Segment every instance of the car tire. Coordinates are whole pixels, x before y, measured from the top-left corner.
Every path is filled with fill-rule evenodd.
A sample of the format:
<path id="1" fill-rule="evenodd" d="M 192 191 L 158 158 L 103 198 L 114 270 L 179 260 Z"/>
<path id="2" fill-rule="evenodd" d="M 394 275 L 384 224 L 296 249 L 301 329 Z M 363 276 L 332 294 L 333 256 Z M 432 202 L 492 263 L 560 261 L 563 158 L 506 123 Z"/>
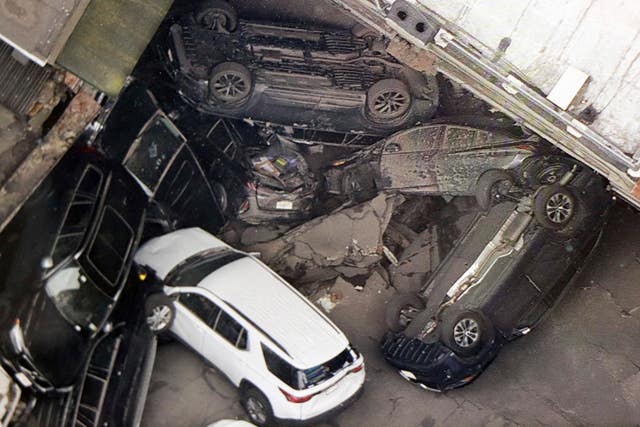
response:
<path id="1" fill-rule="evenodd" d="M 486 211 L 494 205 L 502 201 L 504 197 L 515 185 L 515 179 L 511 173 L 502 169 L 491 169 L 484 172 L 479 178 L 476 184 L 475 196 L 478 204 L 481 209 Z"/>
<path id="2" fill-rule="evenodd" d="M 262 426 L 273 425 L 274 418 L 273 411 L 269 402 L 265 395 L 257 389 L 252 387 L 245 391 L 242 396 L 242 405 L 247 413 L 251 422 L 257 426 Z"/>
<path id="3" fill-rule="evenodd" d="M 167 331 L 171 326 L 175 317 L 175 308 L 172 300 L 166 295 L 160 293 L 156 293 L 147 297 L 145 304 L 145 314 L 147 324 L 152 332 L 157 335 L 161 334 Z"/>
<path id="4" fill-rule="evenodd" d="M 217 182 L 212 185 L 212 189 L 217 202 L 222 213 L 225 215 L 227 214 L 229 206 L 228 198 L 228 194 L 224 186 Z"/>
<path id="5" fill-rule="evenodd" d="M 417 294 L 409 293 L 400 293 L 395 295 L 389 302 L 386 307 L 386 316 L 385 318 L 387 327 L 394 332 L 404 331 L 411 322 L 425 307 L 424 301 Z"/>
<path id="6" fill-rule="evenodd" d="M 534 198 L 533 209 L 535 218 L 543 227 L 554 230 L 560 230 L 572 227 L 574 218 L 576 218 L 576 211 L 578 207 L 577 199 L 571 190 L 566 186 L 558 184 L 540 187 Z"/>
<path id="7" fill-rule="evenodd" d="M 199 6 L 195 13 L 196 22 L 203 27 L 209 29 L 219 32 L 232 32 L 236 29 L 238 21 L 236 9 L 224 0 L 204 0 Z"/>
<path id="8" fill-rule="evenodd" d="M 445 317 L 442 323 L 442 337 L 446 345 L 457 354 L 461 356 L 471 356 L 477 354 L 483 349 L 485 345 L 493 340 L 493 328 L 487 318 L 481 314 L 475 311 L 466 310 L 456 315 L 456 314 Z"/>
<path id="9" fill-rule="evenodd" d="M 215 66 L 210 73 L 209 84 L 209 90 L 212 97 L 219 102 L 227 104 L 240 104 L 247 100 L 252 91 L 253 81 L 251 73 L 244 65 L 233 62 L 225 62 Z"/>
<path id="10" fill-rule="evenodd" d="M 399 79 L 385 79 L 377 82 L 370 87 L 367 92 L 366 104 L 368 113 L 374 120 L 382 122 L 394 120 L 401 117 L 409 111 L 412 101 L 411 93 L 407 85 Z"/>

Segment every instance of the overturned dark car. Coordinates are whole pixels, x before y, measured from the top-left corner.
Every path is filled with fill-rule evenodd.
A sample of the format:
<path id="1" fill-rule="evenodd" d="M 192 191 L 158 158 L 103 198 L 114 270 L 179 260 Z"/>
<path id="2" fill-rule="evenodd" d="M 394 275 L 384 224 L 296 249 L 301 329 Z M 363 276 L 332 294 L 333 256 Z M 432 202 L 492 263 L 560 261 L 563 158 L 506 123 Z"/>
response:
<path id="1" fill-rule="evenodd" d="M 487 130 L 462 125 L 435 123 L 420 126 L 400 131 L 345 158 L 333 162 L 333 167 L 325 172 L 326 189 L 330 194 L 347 195 L 357 198 L 366 198 L 380 191 L 400 192 L 405 194 L 455 196 L 476 196 L 481 206 L 486 207 L 500 192 L 507 193 L 512 185 L 517 184 L 522 187 L 529 187 L 542 181 L 554 182 L 565 168 L 541 169 L 539 158 L 549 150 L 539 137 L 506 130 Z"/>
<path id="2" fill-rule="evenodd" d="M 568 162 L 572 166 L 556 183 L 541 185 L 533 195 L 522 195 L 518 201 L 509 200 L 491 206 L 487 212 L 478 215 L 418 295 L 400 294 L 388 304 L 387 320 L 390 330 L 382 341 L 383 356 L 407 380 L 429 390 L 442 391 L 462 386 L 474 380 L 496 356 L 505 343 L 530 332 L 563 295 L 598 243 L 611 199 L 600 176 L 574 162 Z"/>
<path id="3" fill-rule="evenodd" d="M 342 132 L 361 132 L 385 134 L 429 119 L 435 113 L 439 97 L 437 81 L 434 76 L 426 76 L 399 63 L 385 51 L 385 44 L 378 36 L 359 26 L 350 32 L 342 29 L 312 29 L 239 20 L 233 7 L 221 0 L 206 0 L 191 14 L 186 15 L 170 28 L 168 47 L 160 49 L 169 72 L 177 84 L 180 95 L 191 105 L 202 112 L 236 118 L 249 118 L 262 121 Z"/>

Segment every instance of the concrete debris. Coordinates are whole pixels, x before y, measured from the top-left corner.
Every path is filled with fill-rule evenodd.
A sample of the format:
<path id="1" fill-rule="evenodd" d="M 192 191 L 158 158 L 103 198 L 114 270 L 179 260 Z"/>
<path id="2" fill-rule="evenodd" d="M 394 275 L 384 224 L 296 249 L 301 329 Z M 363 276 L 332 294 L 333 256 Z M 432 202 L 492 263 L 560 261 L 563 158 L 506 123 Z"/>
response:
<path id="1" fill-rule="evenodd" d="M 429 275 L 436 267 L 440 261 L 440 251 L 438 239 L 438 234 L 436 225 L 428 228 L 417 236 L 408 247 L 403 250 L 398 258 L 398 264 L 389 266 L 389 273 L 392 286 L 401 292 L 416 292 L 425 282 Z"/>
<path id="2" fill-rule="evenodd" d="M 316 218 L 287 232 L 282 236 L 269 242 L 252 245 L 247 250 L 261 252 L 264 261 L 281 274 L 291 280 L 301 283 L 318 280 L 319 271 L 330 267 L 335 277 L 339 274 L 334 268 L 341 267 L 351 267 L 364 270 L 369 269 L 380 261 L 383 253 L 383 235 L 389 222 L 395 206 L 402 202 L 402 197 L 381 194 L 369 201 L 355 206 L 339 209 L 330 214 Z M 327 277 L 326 272 L 321 275 Z"/>

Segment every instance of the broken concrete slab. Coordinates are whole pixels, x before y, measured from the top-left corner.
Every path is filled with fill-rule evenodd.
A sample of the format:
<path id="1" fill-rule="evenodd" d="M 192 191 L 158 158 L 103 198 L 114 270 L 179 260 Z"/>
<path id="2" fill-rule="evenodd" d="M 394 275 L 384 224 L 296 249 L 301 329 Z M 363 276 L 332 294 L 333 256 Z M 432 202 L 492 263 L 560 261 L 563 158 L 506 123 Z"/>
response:
<path id="1" fill-rule="evenodd" d="M 394 288 L 400 292 L 417 292 L 426 281 L 430 273 L 436 268 L 440 261 L 441 257 L 439 247 L 437 227 L 433 226 L 417 235 L 408 247 L 403 250 L 398 258 L 399 262 L 396 266 L 392 265 L 388 267 L 391 284 Z"/>
<path id="2" fill-rule="evenodd" d="M 252 245 L 247 250 L 260 252 L 264 261 L 281 274 L 292 280 L 299 282 L 307 282 L 318 279 L 312 274 L 319 268 L 332 268 L 345 266 L 366 269 L 375 265 L 381 260 L 383 252 L 383 236 L 395 207 L 401 202 L 402 196 L 380 194 L 372 200 L 355 206 L 339 209 L 330 214 L 316 218 L 291 230 L 280 237 L 269 242 Z"/>

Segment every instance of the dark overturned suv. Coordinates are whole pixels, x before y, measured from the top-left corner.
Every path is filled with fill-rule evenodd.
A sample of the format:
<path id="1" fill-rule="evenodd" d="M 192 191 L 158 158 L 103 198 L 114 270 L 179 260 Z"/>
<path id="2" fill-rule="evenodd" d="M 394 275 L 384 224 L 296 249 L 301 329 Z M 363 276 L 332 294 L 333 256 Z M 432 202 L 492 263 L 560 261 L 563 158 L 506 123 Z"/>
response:
<path id="1" fill-rule="evenodd" d="M 434 115 L 438 102 L 438 86 L 434 76 L 426 76 L 399 63 L 385 51 L 385 46 L 380 37 L 361 27 L 348 31 L 340 29 L 311 29 L 239 20 L 234 9 L 223 0 L 204 0 L 193 13 L 185 16 L 170 28 L 168 46 L 161 52 L 182 97 L 190 104 L 202 112 L 236 118 L 242 118 L 342 132 L 361 132 L 383 134 L 413 125 Z"/>
<path id="2" fill-rule="evenodd" d="M 387 305 L 387 323 L 391 330 L 383 339 L 382 350 L 384 358 L 400 372 L 401 376 L 425 389 L 442 391 L 462 386 L 474 380 L 494 358 L 505 343 L 530 332 L 562 296 L 597 244 L 611 199 L 600 176 L 574 162 L 544 166 L 568 171 L 556 182 L 539 186 L 533 195 L 521 195 L 519 199 L 506 199 L 478 215 L 418 295 L 400 294 Z"/>

